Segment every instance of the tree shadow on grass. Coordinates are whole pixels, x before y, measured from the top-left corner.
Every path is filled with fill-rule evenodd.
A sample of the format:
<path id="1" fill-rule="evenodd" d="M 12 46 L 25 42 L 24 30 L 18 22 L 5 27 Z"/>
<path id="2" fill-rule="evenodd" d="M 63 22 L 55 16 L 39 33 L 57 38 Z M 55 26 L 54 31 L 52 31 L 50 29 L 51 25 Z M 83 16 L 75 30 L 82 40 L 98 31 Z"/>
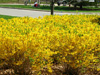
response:
<path id="1" fill-rule="evenodd" d="M 61 6 L 56 6 L 55 5 L 54 10 L 58 10 L 69 11 L 74 11 L 78 10 L 81 11 L 79 10 L 86 11 L 99 11 L 100 9 L 100 8 L 87 8 L 89 7 L 85 8 L 83 7 L 81 10 L 79 7 L 73 8 L 75 7 L 71 7 Z M 40 6 L 41 9 L 50 9 L 50 6 Z"/>
<path id="2" fill-rule="evenodd" d="M 79 7 L 73 8 L 75 7 L 55 7 L 55 10 L 69 10 L 74 11 L 78 10 L 87 11 L 93 11 L 100 10 L 100 8 L 84 8 L 80 9 Z"/>

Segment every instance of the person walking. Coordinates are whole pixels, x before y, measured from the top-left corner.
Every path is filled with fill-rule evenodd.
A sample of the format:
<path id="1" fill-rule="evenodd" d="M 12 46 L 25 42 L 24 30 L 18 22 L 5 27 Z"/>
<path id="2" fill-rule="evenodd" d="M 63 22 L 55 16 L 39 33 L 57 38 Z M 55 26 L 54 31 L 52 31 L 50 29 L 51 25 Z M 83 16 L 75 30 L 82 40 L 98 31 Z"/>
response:
<path id="1" fill-rule="evenodd" d="M 34 4 L 34 7 L 38 7 L 38 5 L 36 1 Z"/>

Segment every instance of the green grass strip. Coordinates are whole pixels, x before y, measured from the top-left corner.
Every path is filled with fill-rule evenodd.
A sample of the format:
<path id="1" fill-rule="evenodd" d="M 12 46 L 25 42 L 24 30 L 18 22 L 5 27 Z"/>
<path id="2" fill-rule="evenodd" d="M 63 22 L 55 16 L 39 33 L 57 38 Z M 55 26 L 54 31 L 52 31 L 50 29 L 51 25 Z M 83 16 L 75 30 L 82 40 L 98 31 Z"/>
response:
<path id="1" fill-rule="evenodd" d="M 15 18 L 17 16 L 12 16 L 4 15 L 0 15 L 0 18 L 8 19 Z"/>

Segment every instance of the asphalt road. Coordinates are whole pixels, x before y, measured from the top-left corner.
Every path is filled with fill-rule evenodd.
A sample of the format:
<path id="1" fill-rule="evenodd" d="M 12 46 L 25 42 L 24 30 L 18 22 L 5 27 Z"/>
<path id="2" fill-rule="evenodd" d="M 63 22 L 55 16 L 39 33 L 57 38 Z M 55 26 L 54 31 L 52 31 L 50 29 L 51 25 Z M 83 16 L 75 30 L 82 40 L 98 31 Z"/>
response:
<path id="1" fill-rule="evenodd" d="M 42 17 L 46 15 L 50 15 L 50 12 L 42 11 L 29 10 L 19 9 L 5 8 L 0 8 L 0 14 L 2 15 L 6 15 L 15 16 L 22 17 L 26 16 L 33 17 L 33 18 L 41 16 Z M 73 13 L 69 12 L 71 13 L 67 12 L 65 13 L 59 12 L 54 12 L 54 14 L 58 15 L 62 15 L 66 14 L 70 15 L 81 14 L 99 14 L 97 13 L 79 13 L 71 12 Z"/>

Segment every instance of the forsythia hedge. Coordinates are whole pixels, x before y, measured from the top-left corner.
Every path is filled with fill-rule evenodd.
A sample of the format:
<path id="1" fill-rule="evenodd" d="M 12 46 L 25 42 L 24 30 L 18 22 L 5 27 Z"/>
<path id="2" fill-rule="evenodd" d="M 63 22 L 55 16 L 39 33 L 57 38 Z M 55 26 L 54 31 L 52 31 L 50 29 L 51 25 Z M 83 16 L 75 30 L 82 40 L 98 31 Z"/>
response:
<path id="1" fill-rule="evenodd" d="M 30 68 L 37 71 L 42 69 L 45 67 L 47 67 L 49 72 L 52 72 L 51 67 L 53 63 L 55 57 L 60 63 L 65 62 L 74 68 L 84 67 L 94 69 L 98 71 L 100 70 L 100 63 L 100 27 L 99 22 L 100 16 L 98 15 L 65 15 L 61 16 L 55 15 L 53 16 L 44 16 L 42 19 L 41 17 L 37 18 L 25 17 L 9 19 L 10 20 L 6 20 L 2 18 L 0 20 L 0 65 L 5 65 L 3 64 L 9 65 L 9 67 L 13 68 L 15 72 L 19 72 L 21 69 L 21 73 L 23 68 L 30 69 Z"/>

